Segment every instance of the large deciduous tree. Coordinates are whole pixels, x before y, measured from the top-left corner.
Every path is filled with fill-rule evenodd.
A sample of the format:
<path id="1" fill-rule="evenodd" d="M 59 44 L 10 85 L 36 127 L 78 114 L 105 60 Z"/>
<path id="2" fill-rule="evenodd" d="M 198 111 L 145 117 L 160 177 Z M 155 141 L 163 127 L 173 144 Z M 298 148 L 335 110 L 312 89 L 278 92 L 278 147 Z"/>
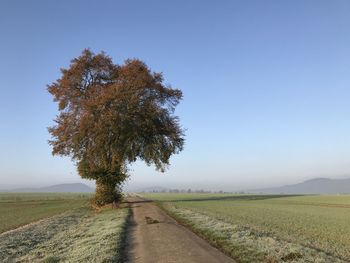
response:
<path id="1" fill-rule="evenodd" d="M 97 205 L 102 205 L 120 200 L 121 195 L 121 185 L 128 177 L 128 166 L 137 160 L 143 160 L 149 165 L 154 164 L 157 170 L 164 172 L 168 165 L 170 156 L 182 150 L 184 143 L 184 135 L 179 123 L 179 118 L 174 115 L 174 111 L 182 97 L 182 91 L 164 85 L 162 74 L 152 72 L 146 64 L 137 59 L 127 60 L 123 65 L 117 65 L 104 53 L 95 54 L 86 48 L 80 56 L 72 60 L 68 69 L 61 69 L 62 76 L 48 87 L 48 91 L 54 96 L 54 101 L 58 102 L 59 114 L 55 120 L 56 124 L 48 129 L 53 138 L 49 142 L 52 146 L 54 155 L 70 156 L 77 166 L 78 171 L 81 177 L 96 180 L 96 194 L 94 200 Z"/>

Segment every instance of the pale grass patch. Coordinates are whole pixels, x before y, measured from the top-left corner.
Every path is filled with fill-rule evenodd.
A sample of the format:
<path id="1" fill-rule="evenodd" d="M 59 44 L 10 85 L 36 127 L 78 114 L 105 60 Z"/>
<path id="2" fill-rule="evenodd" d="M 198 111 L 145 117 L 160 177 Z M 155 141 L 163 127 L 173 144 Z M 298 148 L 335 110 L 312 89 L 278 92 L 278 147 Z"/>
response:
<path id="1" fill-rule="evenodd" d="M 30 262 L 54 258 L 59 259 L 60 262 L 122 262 L 121 255 L 118 253 L 122 244 L 123 233 L 125 229 L 126 220 L 128 213 L 128 209 L 112 209 L 108 208 L 87 218 L 74 227 L 64 232 L 59 233 L 49 241 L 42 244 L 25 256 L 20 259 L 21 262 Z"/>
<path id="2" fill-rule="evenodd" d="M 15 232 L 10 236 L 3 236 L 0 242 L 0 261 L 3 262 L 103 262 L 123 262 L 123 256 L 121 253 L 124 243 L 124 239 L 126 223 L 129 212 L 129 208 L 115 209 L 107 208 L 97 212 L 85 208 L 68 212 L 62 215 L 51 218 L 38 224 L 34 224 L 28 228 L 24 228 L 19 231 Z"/>
<path id="3" fill-rule="evenodd" d="M 344 263 L 345 261 L 327 254 L 325 252 L 283 240 L 281 240 L 267 232 L 263 232 L 244 226 L 226 222 L 222 220 L 188 209 L 176 207 L 177 206 L 168 204 L 164 207 L 179 219 L 190 225 L 195 231 L 200 233 L 219 245 L 226 251 L 241 262 L 286 262 L 301 263 L 308 262 L 327 263 L 331 262 L 336 263 Z"/>

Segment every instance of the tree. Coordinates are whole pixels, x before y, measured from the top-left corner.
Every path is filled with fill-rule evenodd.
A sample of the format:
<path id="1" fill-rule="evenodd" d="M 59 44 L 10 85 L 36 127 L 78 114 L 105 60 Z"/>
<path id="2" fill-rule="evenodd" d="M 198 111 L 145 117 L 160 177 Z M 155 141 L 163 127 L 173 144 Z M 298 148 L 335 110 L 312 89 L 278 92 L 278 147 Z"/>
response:
<path id="1" fill-rule="evenodd" d="M 179 118 L 174 115 L 175 108 L 182 98 L 182 91 L 164 85 L 162 74 L 152 72 L 146 64 L 136 59 L 127 60 L 121 65 L 114 64 L 111 58 L 104 53 L 95 54 L 86 48 L 80 56 L 72 60 L 68 69 L 61 69 L 62 74 L 60 78 L 48 86 L 48 90 L 53 96 L 58 105 L 59 113 L 55 120 L 56 124 L 48 129 L 53 138 L 48 142 L 53 148 L 52 155 L 70 156 L 76 164 L 79 175 L 83 178 L 96 180 L 96 192 L 94 200 L 97 205 L 102 205 L 120 200 L 121 196 L 121 186 L 129 176 L 128 171 L 129 165 L 138 160 L 143 160 L 149 165 L 154 164 L 157 170 L 164 172 L 169 165 L 170 156 L 181 151 L 184 145 L 184 133 L 179 123 Z"/>

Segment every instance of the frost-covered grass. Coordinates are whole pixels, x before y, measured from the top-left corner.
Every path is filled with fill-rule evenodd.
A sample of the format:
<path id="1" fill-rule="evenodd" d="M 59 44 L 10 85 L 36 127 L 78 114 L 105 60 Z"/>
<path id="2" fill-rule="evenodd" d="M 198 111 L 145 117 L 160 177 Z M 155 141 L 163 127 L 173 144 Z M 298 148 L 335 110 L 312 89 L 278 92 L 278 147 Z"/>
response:
<path id="1" fill-rule="evenodd" d="M 79 194 L 71 193 L 73 194 L 53 193 L 0 193 L 0 233 L 29 223 L 43 218 L 52 216 L 76 208 L 83 206 L 87 204 L 91 194 Z"/>
<path id="2" fill-rule="evenodd" d="M 60 215 L 45 219 L 39 222 L 0 235 L 0 262 L 123 262 L 123 256 L 122 252 L 127 218 L 130 210 L 127 208 L 114 209 L 108 208 L 99 212 L 95 212 L 87 208 L 80 208 L 72 210 Z"/>
<path id="3" fill-rule="evenodd" d="M 205 196 L 201 194 L 184 195 L 180 194 L 156 194 L 146 195 L 146 197 L 163 201 L 162 205 L 176 217 L 192 227 L 196 231 L 237 259 L 242 262 L 333 262 L 350 261 L 350 196 L 275 196 L 223 195 L 221 199 L 219 195 Z"/>

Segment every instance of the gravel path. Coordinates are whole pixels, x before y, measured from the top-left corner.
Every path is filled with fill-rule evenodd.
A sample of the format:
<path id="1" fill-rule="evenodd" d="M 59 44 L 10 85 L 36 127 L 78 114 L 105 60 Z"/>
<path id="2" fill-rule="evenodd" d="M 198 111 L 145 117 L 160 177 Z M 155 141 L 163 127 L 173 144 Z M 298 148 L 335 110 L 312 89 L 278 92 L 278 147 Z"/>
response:
<path id="1" fill-rule="evenodd" d="M 221 252 L 214 248 L 207 242 L 199 237 L 189 230 L 176 222 L 174 219 L 169 216 L 152 202 L 136 197 L 130 197 L 129 200 L 132 210 L 132 216 L 128 233 L 128 262 L 143 263 L 173 263 L 177 262 L 186 263 L 192 262 L 205 263 L 234 263 L 235 261 L 225 255 Z"/>

